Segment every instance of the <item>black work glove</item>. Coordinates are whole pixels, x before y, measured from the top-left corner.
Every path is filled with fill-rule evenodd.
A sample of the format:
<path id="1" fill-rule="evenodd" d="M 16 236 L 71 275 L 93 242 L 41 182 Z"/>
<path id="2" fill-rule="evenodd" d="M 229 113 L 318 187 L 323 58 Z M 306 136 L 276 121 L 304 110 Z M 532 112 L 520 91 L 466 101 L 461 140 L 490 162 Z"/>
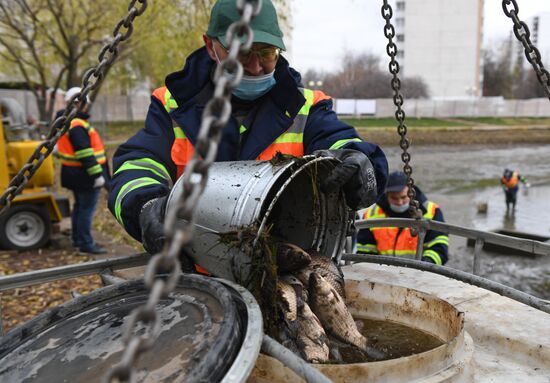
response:
<path id="1" fill-rule="evenodd" d="M 142 207 L 139 217 L 139 223 L 141 230 L 141 241 L 146 251 L 150 254 L 157 254 L 162 250 L 165 241 L 164 226 L 164 220 L 166 204 L 168 195 L 152 199 L 146 202 Z"/>
<path id="2" fill-rule="evenodd" d="M 377 185 L 374 168 L 366 155 L 360 151 L 349 149 L 342 149 L 338 150 L 323 150 L 315 151 L 314 154 L 319 157 L 331 157 L 339 159 L 341 161 L 331 172 L 321 185 L 322 192 L 332 192 L 342 187 L 345 195 L 347 205 L 353 210 L 365 208 L 371 205 L 376 201 L 377 193 Z"/>
<path id="3" fill-rule="evenodd" d="M 166 206 L 168 196 L 164 196 L 155 198 L 146 202 L 142 208 L 139 217 L 139 222 L 141 230 L 141 240 L 144 247 L 148 253 L 153 255 L 161 252 L 165 243 L 164 222 Z M 185 248 L 182 248 L 179 255 L 182 271 L 186 273 L 195 272 L 194 264 L 187 252 Z"/>

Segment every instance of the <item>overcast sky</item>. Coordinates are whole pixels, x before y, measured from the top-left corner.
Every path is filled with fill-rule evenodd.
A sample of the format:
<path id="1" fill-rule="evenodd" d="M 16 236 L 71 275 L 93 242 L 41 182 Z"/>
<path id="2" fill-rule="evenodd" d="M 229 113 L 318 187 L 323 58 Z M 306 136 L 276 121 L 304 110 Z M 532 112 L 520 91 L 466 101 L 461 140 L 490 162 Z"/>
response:
<path id="1" fill-rule="evenodd" d="M 385 55 L 385 49 L 386 39 L 383 34 L 384 21 L 380 10 L 383 0 L 292 0 L 293 35 L 291 41 L 291 51 L 286 55 L 290 58 L 292 66 L 304 73 L 309 69 L 314 69 L 320 71 L 328 71 L 340 68 L 341 58 L 345 51 L 363 52 L 370 52 L 379 55 Z M 512 27 L 512 21 L 502 12 L 502 0 L 485 0 L 484 19 L 484 45 L 506 37 Z M 519 8 L 519 15 L 522 20 L 542 12 L 550 12 L 550 0 L 517 0 Z M 396 1 L 390 1 L 393 7 Z"/>

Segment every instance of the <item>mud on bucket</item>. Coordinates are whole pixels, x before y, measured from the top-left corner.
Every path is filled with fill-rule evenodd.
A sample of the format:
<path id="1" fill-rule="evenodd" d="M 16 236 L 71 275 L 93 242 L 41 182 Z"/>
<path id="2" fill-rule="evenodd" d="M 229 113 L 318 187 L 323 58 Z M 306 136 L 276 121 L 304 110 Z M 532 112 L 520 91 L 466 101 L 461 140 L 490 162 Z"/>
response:
<path id="1" fill-rule="evenodd" d="M 212 274 L 248 286 L 256 263 L 251 252 L 252 244 L 256 238 L 277 237 L 306 249 L 315 249 L 325 256 L 335 258 L 343 252 L 349 220 L 348 210 L 342 191 L 322 193 L 318 185 L 338 163 L 336 159 L 307 156 L 302 158 L 290 157 L 275 157 L 270 161 L 215 162 L 210 169 L 208 183 L 196 209 L 196 229 L 193 241 L 187 250 L 194 262 L 207 270 Z M 175 209 L 182 192 L 182 177 L 172 188 L 167 204 L 167 209 Z"/>

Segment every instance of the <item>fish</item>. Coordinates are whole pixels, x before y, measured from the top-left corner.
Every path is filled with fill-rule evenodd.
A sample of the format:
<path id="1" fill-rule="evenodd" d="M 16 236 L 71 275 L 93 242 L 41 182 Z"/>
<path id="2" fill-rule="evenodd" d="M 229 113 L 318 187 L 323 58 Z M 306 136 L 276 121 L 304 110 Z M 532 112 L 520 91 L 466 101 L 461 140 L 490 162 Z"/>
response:
<path id="1" fill-rule="evenodd" d="M 328 338 L 322 326 L 320 321 L 314 314 L 309 306 L 306 302 L 301 302 L 300 309 L 298 310 L 296 343 L 304 359 L 311 363 L 325 363 L 329 361 L 329 351 Z"/>
<path id="2" fill-rule="evenodd" d="M 317 251 L 311 249 L 307 251 L 311 258 L 311 262 L 306 267 L 295 273 L 296 277 L 306 286 L 309 286 L 310 275 L 313 271 L 325 278 L 344 300 L 345 298 L 345 285 L 343 273 L 331 259 L 318 253 Z"/>
<path id="3" fill-rule="evenodd" d="M 280 281 L 281 280 L 293 287 L 294 290 L 298 299 L 298 304 L 300 300 L 304 302 L 308 302 L 308 290 L 298 278 L 291 274 L 285 274 L 281 276 L 280 277 Z"/>
<path id="4" fill-rule="evenodd" d="M 278 269 L 279 273 L 286 273 L 292 271 L 296 271 L 301 269 L 305 267 L 311 262 L 311 258 L 308 253 L 298 246 L 287 242 L 281 241 L 275 241 L 276 249 L 276 256 Z"/>
<path id="5" fill-rule="evenodd" d="M 309 284 L 309 301 L 312 311 L 320 321 L 324 329 L 338 340 L 356 347 L 363 351 L 367 351 L 368 339 L 358 331 L 356 324 L 343 299 L 334 288 L 323 276 L 316 272 L 311 272 Z"/>
<path id="6" fill-rule="evenodd" d="M 277 280 L 277 292 L 279 300 L 278 301 L 285 320 L 291 322 L 297 320 L 297 298 L 296 293 L 293 287 L 288 283 L 281 279 Z"/>

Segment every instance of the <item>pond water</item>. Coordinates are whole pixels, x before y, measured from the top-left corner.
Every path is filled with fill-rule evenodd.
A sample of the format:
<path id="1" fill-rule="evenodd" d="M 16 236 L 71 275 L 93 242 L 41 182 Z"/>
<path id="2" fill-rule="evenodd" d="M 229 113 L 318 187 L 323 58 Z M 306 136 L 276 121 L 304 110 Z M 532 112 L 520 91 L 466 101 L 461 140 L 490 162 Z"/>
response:
<path id="1" fill-rule="evenodd" d="M 517 231 L 550 237 L 550 145 L 523 145 L 517 146 L 426 146 L 411 148 L 413 175 L 416 184 L 427 194 L 428 198 L 441 206 L 446 222 L 475 229 L 492 231 L 504 228 Z M 507 285 L 545 299 L 550 299 L 550 256 L 527 257 L 519 255 L 506 255 L 483 251 L 481 255 L 481 276 Z M 520 186 L 515 214 L 507 214 L 503 191 L 499 184 L 499 179 L 505 167 L 516 170 L 526 177 L 531 186 L 528 190 Z M 462 237 L 450 236 L 450 259 L 447 266 L 471 272 L 473 263 L 473 249 L 466 246 L 466 239 Z M 384 148 L 392 170 L 403 169 L 399 148 Z M 487 203 L 488 209 L 486 214 L 478 213 L 477 204 Z"/>

